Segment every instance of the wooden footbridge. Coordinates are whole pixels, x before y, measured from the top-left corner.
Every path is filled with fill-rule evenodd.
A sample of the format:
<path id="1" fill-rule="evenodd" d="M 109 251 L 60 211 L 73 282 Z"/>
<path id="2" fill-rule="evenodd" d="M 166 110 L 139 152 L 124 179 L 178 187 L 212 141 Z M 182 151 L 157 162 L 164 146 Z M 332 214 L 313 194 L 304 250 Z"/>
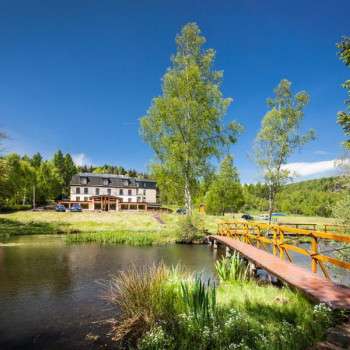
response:
<path id="1" fill-rule="evenodd" d="M 333 308 L 350 310 L 350 288 L 333 282 L 327 267 L 332 266 L 346 270 L 350 274 L 350 263 L 337 256 L 347 250 L 350 256 L 350 236 L 328 232 L 296 228 L 263 223 L 232 221 L 219 223 L 218 234 L 209 236 L 209 240 L 215 244 L 219 243 L 224 245 L 229 249 L 237 251 L 257 267 L 266 271 L 280 280 L 301 291 L 314 300 L 325 303 Z M 294 263 L 291 252 L 304 255 L 309 258 L 311 271 Z M 300 245 L 300 241 L 304 242 L 302 248 Z"/>

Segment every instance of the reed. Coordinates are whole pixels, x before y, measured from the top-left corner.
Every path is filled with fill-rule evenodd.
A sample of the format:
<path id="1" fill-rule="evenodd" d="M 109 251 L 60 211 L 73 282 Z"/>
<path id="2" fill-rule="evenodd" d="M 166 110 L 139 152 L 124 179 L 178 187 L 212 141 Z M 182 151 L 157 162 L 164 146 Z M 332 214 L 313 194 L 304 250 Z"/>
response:
<path id="1" fill-rule="evenodd" d="M 246 281 L 250 279 L 249 268 L 247 263 L 240 257 L 239 253 L 235 252 L 228 258 L 223 258 L 217 261 L 215 265 L 216 271 L 219 278 L 221 282 L 240 281 Z"/>

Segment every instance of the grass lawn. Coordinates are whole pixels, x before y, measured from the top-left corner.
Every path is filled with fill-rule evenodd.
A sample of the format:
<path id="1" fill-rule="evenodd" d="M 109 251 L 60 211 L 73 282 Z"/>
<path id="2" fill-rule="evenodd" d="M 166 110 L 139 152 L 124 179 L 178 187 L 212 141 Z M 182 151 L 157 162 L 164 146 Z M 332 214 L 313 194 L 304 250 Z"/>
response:
<path id="1" fill-rule="evenodd" d="M 130 236 L 136 245 L 159 243 L 173 242 L 177 239 L 176 230 L 180 221 L 182 216 L 171 213 L 163 213 L 159 215 L 165 224 L 161 224 L 153 217 L 154 213 L 150 212 L 90 212 L 86 211 L 79 213 L 74 213 L 68 212 L 62 213 L 50 211 L 37 212 L 29 211 L 20 211 L 15 213 L 5 214 L 0 214 L 0 236 L 6 236 L 28 234 L 72 234 L 66 240 L 70 242 L 95 241 L 102 243 L 130 243 Z M 242 214 L 226 214 L 225 217 L 221 216 L 201 215 L 203 228 L 212 233 L 216 232 L 218 223 L 223 220 L 228 220 L 239 219 Z M 321 224 L 328 223 L 330 224 L 335 223 L 335 219 L 315 217 L 291 216 L 286 216 L 282 217 L 277 217 L 279 221 L 294 223 L 317 223 Z"/>

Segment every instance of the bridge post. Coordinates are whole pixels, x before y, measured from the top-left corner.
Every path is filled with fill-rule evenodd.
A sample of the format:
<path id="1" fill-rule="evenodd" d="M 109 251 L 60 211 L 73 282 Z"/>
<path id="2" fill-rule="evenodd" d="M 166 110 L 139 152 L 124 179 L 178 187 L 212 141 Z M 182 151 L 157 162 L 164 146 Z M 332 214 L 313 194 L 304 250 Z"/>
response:
<path id="1" fill-rule="evenodd" d="M 225 251 L 227 252 L 225 253 L 226 257 L 230 257 L 231 255 L 231 251 L 229 247 L 227 245 Z"/>
<path id="2" fill-rule="evenodd" d="M 217 240 L 214 239 L 213 242 L 213 248 L 216 249 L 217 249 Z"/>
<path id="3" fill-rule="evenodd" d="M 318 242 L 316 237 L 312 237 L 311 244 L 311 256 L 312 260 L 311 265 L 312 271 L 313 273 L 317 273 L 317 262 L 318 262 L 316 258 L 315 257 L 318 253 Z"/>
<path id="4" fill-rule="evenodd" d="M 257 268 L 256 266 L 253 262 L 249 262 L 249 272 L 250 276 L 252 276 L 256 277 L 257 272 Z"/>

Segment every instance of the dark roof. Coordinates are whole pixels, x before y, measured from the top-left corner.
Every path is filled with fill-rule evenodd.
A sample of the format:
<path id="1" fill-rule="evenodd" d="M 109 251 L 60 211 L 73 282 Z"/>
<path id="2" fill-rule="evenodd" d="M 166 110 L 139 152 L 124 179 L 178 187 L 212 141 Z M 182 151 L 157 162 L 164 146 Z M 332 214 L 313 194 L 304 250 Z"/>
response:
<path id="1" fill-rule="evenodd" d="M 107 187 L 124 187 L 145 188 L 156 189 L 156 181 L 147 179 L 139 179 L 121 175 L 109 174 L 80 173 L 73 176 L 71 180 L 70 185 L 75 186 L 93 186 L 100 187 L 98 186 Z M 82 182 L 82 179 L 88 179 L 86 184 Z M 108 184 L 105 184 L 105 180 L 108 180 Z"/>

